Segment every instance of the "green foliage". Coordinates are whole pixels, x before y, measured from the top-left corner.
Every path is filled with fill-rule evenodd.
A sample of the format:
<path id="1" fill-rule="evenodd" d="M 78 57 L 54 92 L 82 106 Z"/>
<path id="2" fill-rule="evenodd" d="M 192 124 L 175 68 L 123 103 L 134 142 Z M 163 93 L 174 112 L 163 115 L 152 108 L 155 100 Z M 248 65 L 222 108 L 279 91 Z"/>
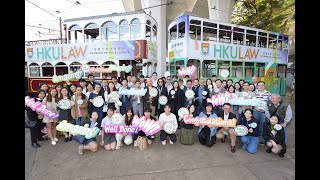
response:
<path id="1" fill-rule="evenodd" d="M 287 34 L 292 31 L 292 27 L 294 30 L 295 22 L 294 18 L 295 16 L 295 0 L 236 0 L 234 5 L 234 9 L 233 14 L 231 18 L 232 23 L 261 29 L 269 31 L 277 32 Z"/>

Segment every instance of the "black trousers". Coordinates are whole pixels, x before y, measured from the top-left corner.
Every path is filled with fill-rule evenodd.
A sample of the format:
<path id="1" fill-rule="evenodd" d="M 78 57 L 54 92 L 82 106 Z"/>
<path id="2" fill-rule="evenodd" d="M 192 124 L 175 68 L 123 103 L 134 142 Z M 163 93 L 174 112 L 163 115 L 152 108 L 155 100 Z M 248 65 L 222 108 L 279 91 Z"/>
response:
<path id="1" fill-rule="evenodd" d="M 176 142 L 177 141 L 176 134 L 175 133 L 171 134 L 166 133 L 164 130 L 161 130 L 160 136 L 160 140 L 162 141 L 166 140 L 167 136 L 169 136 L 169 137 L 172 142 Z"/>
<path id="2" fill-rule="evenodd" d="M 133 134 L 133 141 L 135 141 L 138 137 L 139 136 L 143 136 L 141 137 L 146 136 L 147 138 L 148 139 L 154 141 L 155 137 L 155 135 L 152 136 L 154 136 L 152 139 L 151 135 L 148 135 L 148 136 L 141 130 L 137 133 L 139 134 Z"/>
<path id="3" fill-rule="evenodd" d="M 27 117 L 29 118 L 29 120 L 33 121 L 33 120 L 37 122 L 34 128 L 30 128 L 30 133 L 31 141 L 32 145 L 33 143 L 37 143 L 37 140 L 40 140 L 42 138 L 41 133 L 41 129 L 42 119 L 37 119 L 39 118 L 33 119 L 31 117 Z"/>
<path id="4" fill-rule="evenodd" d="M 179 127 L 181 127 L 181 121 L 179 121 L 179 119 L 178 110 L 174 111 L 173 114 L 175 114 L 178 126 Z"/>
<path id="5" fill-rule="evenodd" d="M 210 128 L 208 128 L 207 126 L 203 128 L 198 135 L 198 137 L 200 144 L 205 145 L 208 147 L 214 146 L 212 145 L 215 144 L 216 140 L 216 136 L 213 136 L 210 140 Z"/>

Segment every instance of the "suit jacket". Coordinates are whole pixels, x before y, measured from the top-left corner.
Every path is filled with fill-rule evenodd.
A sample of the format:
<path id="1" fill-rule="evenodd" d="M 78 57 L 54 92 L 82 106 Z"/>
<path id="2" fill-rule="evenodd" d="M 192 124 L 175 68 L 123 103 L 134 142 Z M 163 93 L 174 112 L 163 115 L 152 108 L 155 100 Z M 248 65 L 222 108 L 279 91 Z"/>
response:
<path id="1" fill-rule="evenodd" d="M 171 106 L 171 112 L 173 113 L 177 111 L 182 107 L 184 107 L 184 100 L 185 96 L 183 90 L 181 90 L 178 86 L 178 90 L 176 92 L 174 89 L 174 88 L 169 91 L 168 98 L 169 103 Z M 175 92 L 174 97 L 176 98 L 172 98 L 172 94 L 170 93 L 173 91 L 175 91 Z"/>
<path id="2" fill-rule="evenodd" d="M 229 115 L 228 119 L 233 119 L 233 118 L 237 119 L 236 115 L 234 113 L 230 112 Z M 219 111 L 221 112 L 218 112 L 217 116 L 222 118 L 223 120 L 224 116 L 224 111 Z"/>
<path id="3" fill-rule="evenodd" d="M 168 99 L 168 92 L 166 87 L 164 86 L 163 85 L 161 91 L 159 94 L 160 87 L 159 86 L 157 87 L 158 91 L 158 97 L 162 96 L 166 96 Z M 158 109 L 160 109 L 160 111 L 164 111 L 164 105 L 160 105 L 160 108 L 158 108 L 158 99 L 160 98 L 157 98 L 156 101 L 157 106 L 155 107 Z"/>
<path id="4" fill-rule="evenodd" d="M 206 98 L 202 100 L 202 104 L 201 105 L 198 99 L 195 101 L 196 106 L 200 106 L 205 107 L 205 106 L 207 102 L 207 98 L 210 98 L 210 95 L 209 90 L 207 86 L 204 86 L 204 91 L 208 91 L 207 92 Z M 199 97 L 198 91 L 199 91 L 200 86 L 198 86 L 195 90 L 195 98 Z"/>
<path id="5" fill-rule="evenodd" d="M 150 88 L 146 87 L 143 89 L 147 89 L 145 96 L 144 95 L 142 99 L 144 108 L 146 107 L 150 107 L 150 105 L 157 107 L 157 101 L 159 96 L 159 92 L 157 95 L 157 96 L 152 98 L 152 102 L 151 104 L 148 102 L 146 101 L 149 101 L 149 97 L 150 97 L 149 93 L 149 89 Z M 152 86 L 152 87 L 157 89 L 156 87 Z"/>
<path id="6" fill-rule="evenodd" d="M 189 104 L 189 100 L 187 100 L 186 96 L 184 99 L 184 107 L 187 107 Z M 186 92 L 188 88 L 186 86 L 183 90 L 183 91 L 185 95 L 185 91 Z M 192 86 L 191 90 L 192 89 L 195 94 L 195 90 Z M 194 99 L 192 99 L 193 104 L 194 103 Z"/>

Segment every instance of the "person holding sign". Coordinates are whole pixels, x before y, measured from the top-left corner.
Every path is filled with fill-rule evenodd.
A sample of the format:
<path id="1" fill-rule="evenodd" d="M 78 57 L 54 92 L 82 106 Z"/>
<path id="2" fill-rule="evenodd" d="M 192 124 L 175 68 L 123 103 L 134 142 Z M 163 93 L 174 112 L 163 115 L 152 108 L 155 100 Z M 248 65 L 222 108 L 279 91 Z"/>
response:
<path id="1" fill-rule="evenodd" d="M 219 127 L 217 132 L 216 135 L 217 139 L 221 139 L 221 143 L 224 143 L 227 135 L 230 135 L 231 143 L 231 151 L 233 154 L 236 150 L 235 146 L 236 140 L 236 135 L 234 132 L 234 128 L 223 127 Z M 222 107 L 223 111 L 220 111 L 217 115 L 217 116 L 222 118 L 223 120 L 227 120 L 235 118 L 236 120 L 236 116 L 235 114 L 231 112 L 231 104 L 229 103 L 224 103 Z"/>
<path id="2" fill-rule="evenodd" d="M 220 93 L 225 93 L 226 91 L 226 89 L 222 87 L 222 81 L 219 79 L 217 79 L 215 83 L 216 83 L 216 86 L 213 91 L 213 95 L 216 95 Z M 213 108 L 213 112 L 217 114 L 221 111 L 222 111 L 222 105 L 217 105 L 219 106 L 216 106 Z"/>
<path id="3" fill-rule="evenodd" d="M 174 81 L 173 86 L 173 87 L 169 92 L 168 98 L 170 106 L 170 109 L 172 113 L 176 115 L 176 119 L 178 120 L 179 116 L 178 115 L 178 110 L 182 107 L 184 106 L 184 102 L 185 96 L 182 90 L 180 89 L 178 81 Z M 181 121 L 177 122 L 179 130 L 181 127 L 180 122 Z"/>
<path id="4" fill-rule="evenodd" d="M 247 127 L 248 129 L 248 134 L 244 136 L 241 136 L 241 141 L 243 142 L 243 146 L 242 148 L 246 150 L 251 154 L 253 154 L 257 151 L 257 147 L 259 142 L 259 134 L 260 136 L 259 127 L 259 123 L 253 116 L 253 110 L 249 108 L 246 108 L 244 112 L 244 117 L 243 117 L 238 121 L 237 125 L 243 125 Z"/>
<path id="5" fill-rule="evenodd" d="M 131 106 L 132 104 L 134 114 L 139 116 L 139 117 L 143 115 L 143 103 L 141 102 L 142 100 L 142 96 L 136 95 L 131 95 Z M 135 87 L 132 87 L 131 90 L 138 91 L 142 90 L 141 89 L 140 85 L 141 85 L 140 81 L 136 81 L 135 83 Z M 134 77 L 133 75 L 132 79 Z"/>
<path id="6" fill-rule="evenodd" d="M 184 107 L 187 107 L 194 103 L 195 93 L 195 92 L 192 87 L 192 80 L 187 80 L 186 87 L 184 89 L 185 98 L 184 103 Z"/>
<path id="7" fill-rule="evenodd" d="M 162 128 L 161 130 L 160 137 L 161 142 L 162 140 L 162 145 L 166 145 L 166 139 L 168 135 L 170 140 L 171 141 L 169 141 L 171 145 L 177 141 L 175 132 L 176 132 L 178 126 L 176 116 L 172 113 L 171 112 L 171 106 L 168 104 L 166 104 L 164 110 L 166 111 L 159 116 L 159 121 Z"/>
<path id="8" fill-rule="evenodd" d="M 94 87 L 94 91 L 89 95 L 88 108 L 89 114 L 91 115 L 93 111 L 96 111 L 98 114 L 98 128 L 101 124 L 101 123 L 103 116 L 103 106 L 105 102 L 105 100 L 101 90 L 101 85 L 99 84 L 95 84 Z"/>
<path id="9" fill-rule="evenodd" d="M 207 102 L 207 98 L 210 98 L 209 90 L 207 86 L 204 85 L 204 79 L 200 79 L 199 84 L 199 85 L 195 90 L 195 104 L 197 108 L 196 111 L 197 117 L 203 110 L 204 112 L 205 108 Z"/>
<path id="10" fill-rule="evenodd" d="M 88 117 L 89 117 L 88 112 L 88 98 L 83 92 L 82 86 L 78 86 L 76 89 L 76 91 L 75 95 L 73 95 L 71 99 L 75 102 L 74 106 L 71 107 L 71 115 L 75 121 L 80 120 L 83 116 L 83 118 Z"/>
<path id="11" fill-rule="evenodd" d="M 109 108 L 107 111 L 107 116 L 104 118 L 103 119 L 101 125 L 102 130 L 101 135 L 101 141 L 100 145 L 104 147 L 107 151 L 114 150 L 116 149 L 116 142 L 115 133 L 106 133 L 105 130 L 105 126 L 109 125 L 113 126 L 114 125 L 111 118 L 114 113 L 114 109 L 113 108 Z"/>
<path id="12" fill-rule="evenodd" d="M 114 82 L 109 82 L 107 90 L 108 91 L 104 93 L 105 102 L 108 103 L 107 109 L 111 108 L 116 109 L 116 112 L 120 112 L 120 106 L 115 102 L 119 101 L 119 96 L 115 98 L 114 99 L 113 93 L 118 93 L 118 91 L 117 90 Z"/>
<path id="13" fill-rule="evenodd" d="M 68 123 L 74 123 L 74 120 L 71 115 L 71 108 L 74 104 L 73 100 L 72 102 L 71 99 L 71 98 L 66 87 L 63 87 L 61 90 L 61 99 L 59 100 L 57 109 L 59 110 L 59 118 L 58 122 L 60 122 L 63 120 L 67 120 Z M 66 132 L 63 132 L 63 133 L 65 137 L 64 142 L 72 141 L 72 137 L 70 133 Z"/>
<path id="14" fill-rule="evenodd" d="M 276 115 L 272 115 L 274 116 L 271 116 L 270 121 L 266 121 L 264 124 L 263 131 L 264 129 L 263 136 L 266 142 L 266 144 L 268 148 L 266 151 L 267 153 L 271 153 L 272 152 L 275 154 L 279 154 L 280 157 L 283 158 L 286 151 L 285 135 L 284 130 L 280 124 L 278 124 L 280 117 Z"/>
<path id="15" fill-rule="evenodd" d="M 215 135 L 217 131 L 217 127 L 215 126 L 209 128 L 208 126 L 204 126 L 200 125 L 199 127 L 198 136 L 199 141 L 201 145 L 205 145 L 208 147 L 214 146 L 212 145 L 216 143 L 216 137 Z M 212 103 L 207 103 L 205 107 L 205 111 L 201 112 L 199 116 L 200 117 L 215 118 L 218 116 L 214 113 L 213 112 L 213 107 Z"/>
<path id="16" fill-rule="evenodd" d="M 239 92 L 238 95 L 239 98 L 248 99 L 253 99 L 251 98 L 255 97 L 255 93 L 250 91 L 249 90 L 249 84 L 248 82 L 244 82 L 242 86 L 243 87 L 243 91 Z M 248 108 L 252 108 L 252 106 L 239 106 L 238 112 L 239 114 L 239 119 L 242 119 L 244 115 L 244 110 Z"/>
<path id="17" fill-rule="evenodd" d="M 46 96 L 42 102 L 42 104 L 46 106 L 48 110 L 54 113 L 59 114 L 59 112 L 57 109 L 58 101 L 57 94 L 57 90 L 55 89 L 50 89 L 48 93 L 47 98 Z M 56 138 L 56 120 L 54 120 L 47 116 L 44 116 L 43 121 L 45 123 L 46 123 L 48 134 L 49 138 L 51 139 L 51 143 L 52 145 L 56 145 L 56 143 L 58 140 L 58 138 Z"/>
<path id="18" fill-rule="evenodd" d="M 193 131 L 194 125 L 192 124 L 186 124 L 182 118 L 181 124 L 181 128 L 180 143 L 186 145 L 190 145 L 194 144 L 194 129 Z M 188 106 L 189 114 L 193 116 L 191 117 L 196 117 L 196 108 L 194 104 L 192 104 Z"/>
<path id="19" fill-rule="evenodd" d="M 161 77 L 159 80 L 158 78 L 158 87 L 157 87 L 159 98 L 155 101 L 157 101 L 157 116 L 159 117 L 161 113 L 165 112 L 164 111 L 164 106 L 168 101 L 168 93 L 167 89 L 164 85 L 164 81 Z"/>
<path id="20" fill-rule="evenodd" d="M 117 144 L 116 149 L 120 149 L 120 148 L 122 145 L 122 140 L 124 137 L 124 142 L 127 146 L 128 145 L 132 144 L 133 141 L 132 134 L 123 134 L 117 133 L 116 136 Z M 126 111 L 124 115 L 124 120 L 123 124 L 117 124 L 120 125 L 130 126 L 132 125 L 133 115 L 134 117 L 133 110 L 131 107 L 128 107 L 126 110 Z"/>
<path id="21" fill-rule="evenodd" d="M 143 97 L 143 106 L 144 108 L 149 107 L 152 109 L 151 115 L 154 116 L 155 116 L 157 103 L 158 96 L 159 98 L 158 92 L 155 86 L 153 86 L 152 79 L 148 78 L 147 81 L 147 86 L 144 88 L 147 89 L 146 93 Z"/>
<path id="22" fill-rule="evenodd" d="M 122 106 L 120 108 L 120 112 L 123 116 L 125 113 L 126 109 L 130 107 L 131 106 L 130 99 L 130 95 L 120 95 L 121 103 L 122 101 Z M 122 85 L 119 89 L 119 91 L 122 89 L 129 89 L 127 90 L 131 89 L 128 87 L 128 83 L 127 79 L 123 79 L 122 81 Z"/>

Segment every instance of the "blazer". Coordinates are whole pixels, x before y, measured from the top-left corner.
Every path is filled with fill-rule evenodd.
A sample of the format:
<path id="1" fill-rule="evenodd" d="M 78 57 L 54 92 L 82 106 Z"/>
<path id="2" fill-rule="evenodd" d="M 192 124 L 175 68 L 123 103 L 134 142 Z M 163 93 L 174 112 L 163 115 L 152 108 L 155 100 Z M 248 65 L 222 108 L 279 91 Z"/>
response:
<path id="1" fill-rule="evenodd" d="M 182 107 L 184 107 L 184 100 L 185 96 L 183 91 L 178 87 L 178 89 L 176 92 L 174 89 L 174 88 L 169 91 L 168 96 L 168 100 L 171 107 L 171 112 L 173 113 L 177 111 Z M 172 91 L 175 91 L 174 97 L 175 98 L 172 98 L 172 94 L 171 93 Z"/>
<path id="2" fill-rule="evenodd" d="M 236 115 L 234 113 L 230 112 L 229 115 L 228 119 L 233 119 L 233 118 L 237 119 Z M 217 116 L 222 118 L 223 120 L 224 116 L 224 111 L 219 111 L 221 112 L 218 112 Z"/>
<path id="3" fill-rule="evenodd" d="M 158 98 L 156 99 L 156 103 L 158 107 L 158 100 L 160 96 L 166 96 L 168 99 L 168 92 L 166 87 L 164 86 L 163 85 L 161 91 L 159 94 L 160 89 L 159 85 L 157 88 L 158 92 Z M 160 105 L 160 109 L 164 109 L 164 105 Z M 156 107 L 157 109 L 159 108 L 157 107 Z"/>
<path id="4" fill-rule="evenodd" d="M 189 104 L 189 102 L 185 96 L 184 101 L 184 107 L 187 107 Z M 185 91 L 186 92 L 188 88 L 186 86 L 183 90 L 183 91 L 185 95 Z M 195 94 L 195 90 L 192 86 L 191 90 L 192 89 Z M 194 103 L 194 99 L 192 99 L 192 103 Z"/>
<path id="5" fill-rule="evenodd" d="M 208 91 L 207 92 L 206 98 L 202 100 L 202 104 L 201 105 L 198 99 L 195 101 L 195 105 L 198 106 L 200 106 L 205 107 L 205 106 L 207 102 L 207 98 L 210 98 L 210 95 L 209 90 L 207 86 L 204 86 L 204 91 Z M 199 97 L 198 91 L 199 91 L 200 86 L 198 86 L 195 90 L 195 98 Z"/>
<path id="6" fill-rule="evenodd" d="M 151 104 L 148 102 L 146 101 L 149 101 L 149 97 L 150 97 L 149 93 L 149 89 L 147 86 L 143 89 L 147 89 L 146 93 L 142 98 L 144 108 L 145 107 L 150 107 L 150 105 L 157 107 L 157 101 L 159 96 L 159 92 L 157 95 L 157 96 L 152 98 L 152 102 Z M 152 86 L 152 87 L 157 89 L 156 87 Z"/>
<path id="7" fill-rule="evenodd" d="M 270 122 L 268 119 L 263 125 L 263 138 L 264 138 L 266 142 L 270 140 L 274 140 L 276 143 L 281 145 L 282 147 L 281 154 L 285 154 L 286 153 L 286 149 L 285 138 L 284 128 L 283 127 L 280 131 L 276 131 L 276 135 L 275 136 L 271 133 L 271 129 Z"/>
<path id="8" fill-rule="evenodd" d="M 88 97 L 85 98 L 85 100 L 83 100 L 83 104 L 82 105 L 78 105 L 78 104 L 75 100 L 75 95 L 71 98 L 73 102 L 74 100 L 75 105 L 74 103 L 74 106 L 71 107 L 71 115 L 73 119 L 77 119 L 79 117 L 78 113 L 78 109 L 79 107 L 82 117 L 87 117 L 88 115 Z"/>

